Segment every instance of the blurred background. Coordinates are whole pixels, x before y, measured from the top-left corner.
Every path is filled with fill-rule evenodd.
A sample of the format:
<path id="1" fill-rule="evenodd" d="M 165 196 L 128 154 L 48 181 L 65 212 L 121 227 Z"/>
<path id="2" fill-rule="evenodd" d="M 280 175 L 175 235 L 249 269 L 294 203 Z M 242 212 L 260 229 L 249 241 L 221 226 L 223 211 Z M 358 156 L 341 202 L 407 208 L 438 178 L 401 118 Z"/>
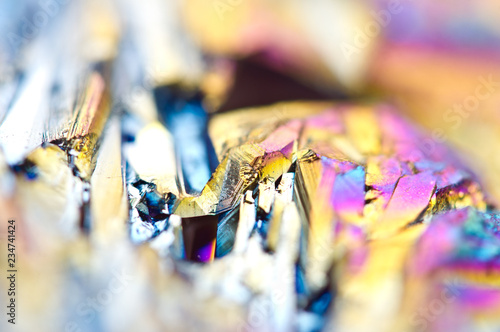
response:
<path id="1" fill-rule="evenodd" d="M 120 61 L 121 71 L 126 71 L 134 57 L 143 63 L 131 75 L 140 87 L 145 79 L 157 85 L 176 83 L 204 90 L 205 103 L 211 112 L 223 111 L 242 107 L 269 104 L 276 101 L 304 99 L 365 100 L 382 100 L 397 104 L 405 115 L 429 130 L 437 140 L 444 140 L 458 149 L 478 173 L 483 174 L 485 185 L 496 200 L 500 199 L 500 158 L 495 147 L 499 139 L 500 67 L 500 4 L 496 1 L 451 1 L 369 0 L 361 1 L 319 0 L 314 2 L 300 1 L 195 0 L 173 1 L 148 0 L 96 1 L 58 0 L 23 1 L 5 0 L 0 4 L 1 58 L 1 81 L 6 83 L 20 71 L 29 57 L 56 57 L 55 49 L 69 48 L 63 57 L 111 58 L 128 50 L 131 55 Z M 36 41 L 49 34 L 49 30 L 60 30 L 48 37 L 60 40 L 46 55 L 28 51 Z M 4 97 L 0 114 L 4 113 L 8 97 Z"/>
<path id="2" fill-rule="evenodd" d="M 162 118 L 155 105 L 161 104 L 155 94 L 166 86 L 175 98 L 191 100 L 196 120 L 184 119 L 184 125 L 195 131 L 213 116 L 241 108 L 268 105 L 283 101 L 321 101 L 394 104 L 402 115 L 428 133 L 421 147 L 431 153 L 442 143 L 450 146 L 479 177 L 491 206 L 500 204 L 500 58 L 500 2 L 496 0 L 469 1 L 465 0 L 166 0 L 0 0 L 0 141 L 8 163 L 16 160 L 18 151 L 29 148 L 31 137 L 24 146 L 12 144 L 19 137 L 45 131 L 79 102 L 75 94 L 89 67 L 97 68 L 104 78 L 106 89 L 97 78 L 94 89 L 108 91 L 112 112 L 119 114 L 124 108 L 146 122 Z M 139 255 L 123 243 L 117 248 L 104 246 L 95 260 L 88 254 L 74 254 L 89 244 L 79 240 L 69 249 L 53 231 L 23 232 L 26 250 L 43 242 L 46 249 L 31 254 L 32 262 L 24 268 L 26 275 L 20 297 L 34 321 L 24 321 L 18 331 L 33 331 L 44 321 L 43 331 L 83 331 L 196 330 L 216 316 L 221 322 L 211 324 L 211 330 L 231 330 L 242 315 L 241 308 L 210 298 L 206 307 L 186 297 L 192 288 L 174 275 L 163 276 L 148 251 L 141 247 Z M 119 291 L 120 304 L 106 310 L 106 314 L 82 323 L 93 312 L 77 306 L 108 287 L 108 280 L 126 286 L 124 293 Z M 197 168 L 188 189 L 195 193 L 200 192 L 218 161 L 212 159 L 205 168 Z M 8 115 L 21 97 L 26 103 L 17 107 L 29 110 L 16 119 Z M 118 197 L 105 213 L 111 215 L 123 208 Z M 5 219 L 13 209 L 8 197 L 1 204 Z M 60 131 L 49 131 L 43 141 L 60 139 Z M 172 314 L 157 315 L 157 307 L 173 309 Z M 279 117 L 280 110 L 272 107 L 265 116 Z M 52 273 L 40 274 L 45 265 L 57 267 Z M 171 133 L 179 141 L 186 134 L 181 129 Z M 89 289 L 83 287 L 92 276 L 95 283 Z M 173 143 L 160 132 L 162 142 Z M 48 237 L 47 242 L 38 238 L 39 233 Z M 126 271 L 138 271 L 131 279 Z M 193 313 L 200 321 L 188 321 Z M 124 125 L 134 131 L 133 121 Z M 63 277 L 67 267 L 72 278 Z M 141 256 L 136 261 L 129 259 L 133 254 Z M 172 160 L 164 160 L 162 166 L 172 164 Z M 100 197 L 112 200 L 107 192 Z M 169 173 L 159 166 L 155 171 Z M 42 113 L 47 122 L 38 121 Z M 58 292 L 72 294 L 69 299 Z M 210 150 L 203 157 L 210 160 Z M 40 137 L 31 139 L 40 144 Z M 40 216 L 33 211 L 33 220 Z M 154 297 L 163 290 L 163 297 Z M 181 305 L 175 299 L 184 298 Z"/>

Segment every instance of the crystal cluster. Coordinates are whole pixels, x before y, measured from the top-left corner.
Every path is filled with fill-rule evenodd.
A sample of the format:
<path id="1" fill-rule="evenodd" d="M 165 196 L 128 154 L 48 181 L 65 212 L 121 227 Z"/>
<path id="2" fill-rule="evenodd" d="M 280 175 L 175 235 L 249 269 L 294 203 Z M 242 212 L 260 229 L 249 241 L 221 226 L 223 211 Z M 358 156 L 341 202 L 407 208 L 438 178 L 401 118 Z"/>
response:
<path id="1" fill-rule="evenodd" d="M 319 1 L 313 5 L 306 2 L 168 0 L 7 1 L 0 5 L 0 57 L 0 239 L 4 244 L 8 219 L 17 221 L 18 319 L 14 328 L 1 319 L 0 331 L 197 331 L 496 331 L 499 327 L 500 215 L 496 209 L 498 172 L 493 161 L 498 140 L 483 138 L 498 129 L 498 63 L 491 60 L 480 63 L 465 51 L 473 42 L 452 27 L 464 21 L 465 9 L 423 1 L 416 3 L 377 1 Z M 491 0 L 481 5 L 471 4 L 473 31 L 485 31 L 477 44 L 485 60 L 498 56 L 498 27 L 490 22 Z M 467 94 L 470 77 L 480 75 L 482 85 L 470 91 L 489 91 L 488 98 L 481 99 L 483 113 L 438 113 L 444 102 L 475 100 Z M 411 30 L 425 18 L 434 29 Z M 369 35 L 365 27 L 376 24 L 381 34 Z M 7 266 L 6 255 L 0 253 L 0 266 Z M 7 280 L 1 279 L 3 302 Z M 469 134 L 484 130 L 484 136 Z"/>

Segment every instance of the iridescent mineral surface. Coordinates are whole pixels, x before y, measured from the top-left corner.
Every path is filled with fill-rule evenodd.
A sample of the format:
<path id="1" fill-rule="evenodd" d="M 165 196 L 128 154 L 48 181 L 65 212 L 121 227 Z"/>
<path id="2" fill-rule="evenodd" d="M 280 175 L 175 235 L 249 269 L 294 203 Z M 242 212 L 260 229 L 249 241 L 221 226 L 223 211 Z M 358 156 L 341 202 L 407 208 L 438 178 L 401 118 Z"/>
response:
<path id="1" fill-rule="evenodd" d="M 220 114 L 212 116 L 208 130 L 220 163 L 199 195 L 179 194 L 169 211 L 183 220 L 183 241 L 186 259 L 205 262 L 215 260 L 209 265 L 185 272 L 192 279 L 205 274 L 214 278 L 203 282 L 217 295 L 216 289 L 238 286 L 248 291 L 247 306 L 260 306 L 260 301 L 272 301 L 272 289 L 287 299 L 286 306 L 273 305 L 264 326 L 250 326 L 258 330 L 262 328 L 287 330 L 305 324 L 307 330 L 329 326 L 339 330 L 354 328 L 360 331 L 368 331 L 375 326 L 377 330 L 397 328 L 407 304 L 422 301 L 419 293 L 414 294 L 416 287 L 432 287 L 423 277 L 407 273 L 408 264 L 415 264 L 420 270 L 438 258 L 439 247 L 431 247 L 430 252 L 415 249 L 427 241 L 447 249 L 460 240 L 440 243 L 440 230 L 433 232 L 434 222 L 467 208 L 482 216 L 488 209 L 488 202 L 477 178 L 448 147 L 438 143 L 428 144 L 430 137 L 404 120 L 392 106 L 318 103 L 287 103 Z M 359 310 L 374 318 L 383 313 L 384 321 L 368 319 L 356 320 Z M 452 252 L 444 251 L 442 260 L 452 259 Z M 274 109 L 280 109 L 280 117 L 273 116 Z M 442 269 L 445 261 L 435 263 Z M 275 283 L 287 282 L 278 287 Z M 163 195 L 172 195 L 166 190 Z"/>
<path id="2" fill-rule="evenodd" d="M 500 104 L 498 5 L 496 1 L 384 1 L 160 0 L 4 0 L 0 2 L 0 241 L 1 270 L 16 268 L 16 325 L 0 319 L 0 331 L 82 332 L 183 331 L 347 331 L 351 332 L 498 331 L 500 327 L 500 215 L 494 206 L 500 197 L 498 108 Z M 2 307 L 10 302 L 10 280 L 0 277 Z M 15 251 L 16 263 L 8 260 Z"/>

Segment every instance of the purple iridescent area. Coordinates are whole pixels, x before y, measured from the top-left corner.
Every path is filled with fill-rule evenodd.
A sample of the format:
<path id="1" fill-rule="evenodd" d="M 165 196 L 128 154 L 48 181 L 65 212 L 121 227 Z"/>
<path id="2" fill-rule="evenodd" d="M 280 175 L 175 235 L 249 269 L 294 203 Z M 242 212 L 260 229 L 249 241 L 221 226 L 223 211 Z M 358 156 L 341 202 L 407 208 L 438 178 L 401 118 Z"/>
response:
<path id="1" fill-rule="evenodd" d="M 411 274 L 429 274 L 438 269 L 465 270 L 484 273 L 500 272 L 500 235 L 498 231 L 498 215 L 480 212 L 471 208 L 466 208 L 445 213 L 434 217 L 425 233 L 421 237 L 415 249 L 415 254 L 410 267 Z"/>

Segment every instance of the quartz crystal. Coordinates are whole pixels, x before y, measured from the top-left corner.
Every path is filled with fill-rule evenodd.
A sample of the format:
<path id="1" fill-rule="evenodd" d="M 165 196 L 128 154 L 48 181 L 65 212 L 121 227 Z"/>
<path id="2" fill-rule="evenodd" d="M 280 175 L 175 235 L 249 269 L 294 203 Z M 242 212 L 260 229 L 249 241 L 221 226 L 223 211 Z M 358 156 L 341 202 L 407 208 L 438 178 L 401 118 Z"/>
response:
<path id="1" fill-rule="evenodd" d="M 472 43 L 466 36 L 484 36 L 476 41 L 485 59 L 497 59 L 498 27 L 491 23 L 492 1 L 468 5 L 474 18 L 471 35 L 458 28 L 466 15 L 463 7 L 434 5 L 429 1 L 402 4 L 402 13 L 389 1 L 242 1 L 159 0 L 19 1 L 0 2 L 0 50 L 0 240 L 4 249 L 12 241 L 7 232 L 9 220 L 16 222 L 17 324 L 0 319 L 0 331 L 82 332 L 183 331 L 367 331 L 497 331 L 500 327 L 500 217 L 496 159 L 498 115 L 498 63 L 463 54 Z M 484 113 L 457 114 L 448 110 L 458 97 L 466 104 L 475 91 L 491 91 L 478 105 Z M 381 25 L 351 59 L 342 52 L 346 38 L 356 42 L 360 26 Z M 4 309 L 10 283 L 2 276 L 0 300 Z M 467 78 L 481 74 L 479 87 L 467 92 Z M 435 31 L 418 30 L 419 22 L 431 22 Z M 0 252 L 0 267 L 6 272 L 8 255 Z M 47 23 L 30 22 L 44 13 Z M 380 24 L 380 18 L 389 17 L 392 23 Z"/>

